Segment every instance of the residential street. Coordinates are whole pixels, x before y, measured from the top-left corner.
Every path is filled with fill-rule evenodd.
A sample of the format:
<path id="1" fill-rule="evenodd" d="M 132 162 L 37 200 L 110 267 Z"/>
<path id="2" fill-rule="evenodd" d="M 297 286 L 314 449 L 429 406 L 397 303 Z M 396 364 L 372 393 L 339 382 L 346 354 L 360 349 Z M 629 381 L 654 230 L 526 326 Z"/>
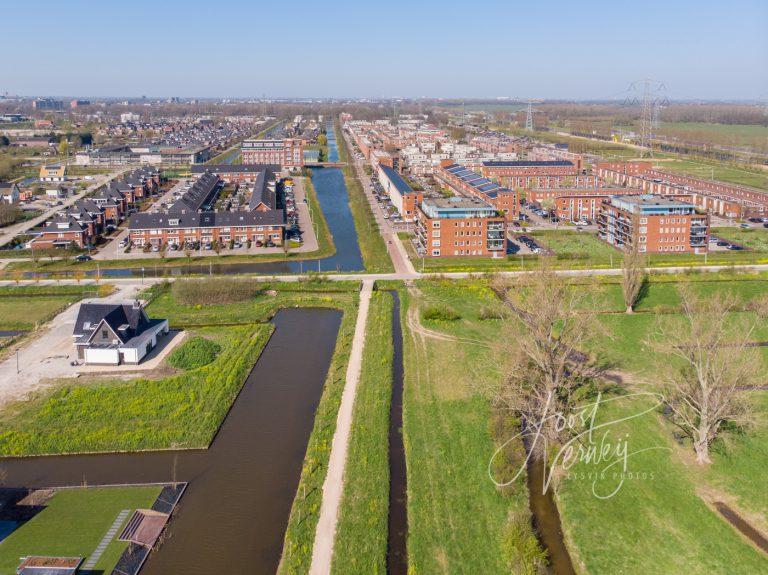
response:
<path id="1" fill-rule="evenodd" d="M 64 200 L 62 205 L 52 207 L 39 216 L 29 220 L 0 229 L 0 247 L 6 245 L 18 234 L 26 231 L 47 220 L 54 214 L 74 204 L 77 200 L 82 198 L 121 175 L 131 168 L 122 168 L 105 175 L 96 176 L 96 181 L 80 193 Z"/>

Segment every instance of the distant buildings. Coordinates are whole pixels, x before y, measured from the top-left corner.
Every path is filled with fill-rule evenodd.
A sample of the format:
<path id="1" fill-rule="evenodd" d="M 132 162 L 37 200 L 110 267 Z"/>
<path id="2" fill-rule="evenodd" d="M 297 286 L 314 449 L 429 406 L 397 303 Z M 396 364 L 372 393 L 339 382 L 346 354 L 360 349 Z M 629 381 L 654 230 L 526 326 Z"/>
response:
<path id="1" fill-rule="evenodd" d="M 692 204 L 669 198 L 651 195 L 621 195 L 611 197 L 603 201 L 597 219 L 599 236 L 611 245 L 621 248 L 638 247 L 638 251 L 645 253 L 705 253 L 708 249 L 709 216 L 705 214 L 698 213 Z"/>
<path id="2" fill-rule="evenodd" d="M 416 221 L 416 235 L 422 255 L 429 257 L 468 256 L 486 256 L 503 257 L 506 253 L 506 223 L 504 217 L 491 205 L 477 198 L 452 197 L 454 198 L 425 198 L 417 208 Z"/>
<path id="3" fill-rule="evenodd" d="M 75 99 L 70 102 L 70 107 L 71 109 L 75 109 L 79 107 L 87 106 L 91 104 L 91 102 L 87 100 L 81 100 Z"/>
<path id="4" fill-rule="evenodd" d="M 654 169 L 650 161 L 633 161 L 631 162 L 601 162 L 596 165 L 597 174 L 600 178 L 621 186 L 627 186 L 640 189 L 649 194 L 671 195 L 690 194 L 694 205 L 711 213 L 729 218 L 743 218 L 757 216 L 768 216 L 768 192 L 746 186 L 669 173 Z"/>
<path id="5" fill-rule="evenodd" d="M 278 165 L 285 169 L 301 168 L 304 164 L 303 153 L 303 140 L 296 138 L 289 138 L 285 139 L 247 139 L 242 142 L 241 146 L 242 160 L 243 164 L 267 164 Z"/>
<path id="6" fill-rule="evenodd" d="M 60 100 L 56 100 L 48 98 L 43 99 L 37 99 L 32 102 L 32 107 L 36 110 L 64 110 L 64 102 Z"/>

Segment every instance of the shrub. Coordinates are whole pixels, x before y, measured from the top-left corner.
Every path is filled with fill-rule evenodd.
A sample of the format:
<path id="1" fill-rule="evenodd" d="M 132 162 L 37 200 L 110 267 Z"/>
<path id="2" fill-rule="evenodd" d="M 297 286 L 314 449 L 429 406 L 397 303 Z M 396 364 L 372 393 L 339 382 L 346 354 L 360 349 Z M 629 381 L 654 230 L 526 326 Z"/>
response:
<path id="1" fill-rule="evenodd" d="M 237 303 L 251 299 L 261 291 L 261 287 L 247 280 L 241 280 L 233 278 L 223 278 L 221 279 L 202 279 L 178 281 L 173 284 L 172 292 L 175 300 L 185 305 L 204 305 Z"/>
<path id="2" fill-rule="evenodd" d="M 444 305 L 434 305 L 426 308 L 422 314 L 422 319 L 436 321 L 455 321 L 461 318 L 461 317 L 456 311 L 449 307 Z"/>
<path id="3" fill-rule="evenodd" d="M 171 353 L 168 358 L 168 363 L 173 367 L 178 369 L 189 370 L 195 369 L 211 363 L 214 361 L 221 348 L 218 344 L 210 340 L 200 336 L 195 336 L 185 342 L 178 348 Z"/>

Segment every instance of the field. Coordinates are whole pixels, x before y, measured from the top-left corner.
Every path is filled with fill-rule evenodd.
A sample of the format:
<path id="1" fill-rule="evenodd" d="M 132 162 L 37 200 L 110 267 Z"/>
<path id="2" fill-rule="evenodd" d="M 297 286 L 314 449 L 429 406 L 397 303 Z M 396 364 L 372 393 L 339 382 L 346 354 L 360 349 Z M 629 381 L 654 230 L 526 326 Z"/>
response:
<path id="1" fill-rule="evenodd" d="M 35 328 L 38 323 L 46 320 L 78 299 L 72 296 L 64 296 L 62 297 L 41 297 L 35 298 L 32 305 L 24 305 L 24 302 L 16 298 L 0 298 L 0 329 L 11 330 L 27 330 Z"/>
<path id="2" fill-rule="evenodd" d="M 488 465 L 497 441 L 507 436 L 494 437 L 489 404 L 481 393 L 482 383 L 498 375 L 487 349 L 482 343 L 491 341 L 499 327 L 499 320 L 480 320 L 480 310 L 499 306 L 489 288 L 471 282 L 419 281 L 416 290 L 401 294 L 404 304 L 402 314 L 405 344 L 404 437 L 408 466 L 409 569 L 416 573 L 532 573 L 530 561 L 536 547 L 530 526 L 526 487 L 523 479 L 503 491 L 496 488 L 488 476 Z M 423 327 L 461 340 L 443 340 L 423 335 L 416 324 L 407 329 L 409 309 L 415 318 L 430 305 L 446 305 L 462 318 L 455 321 L 423 321 Z"/>
<path id="3" fill-rule="evenodd" d="M 732 242 L 741 245 L 750 250 L 758 252 L 768 252 L 768 229 L 745 229 L 729 227 L 713 228 L 710 232 L 718 237 Z"/>
<path id="4" fill-rule="evenodd" d="M 345 574 L 350 573 L 385 574 L 386 570 L 389 489 L 388 442 L 392 378 L 392 298 L 388 293 L 376 291 L 370 304 L 361 376 L 356 395 L 353 424 L 345 473 L 345 483 L 335 541 L 332 573 Z"/>
<path id="5" fill-rule="evenodd" d="M 765 149 L 768 138 L 768 127 L 760 125 L 730 124 L 725 124 L 702 122 L 662 122 L 658 134 L 667 135 L 698 142 L 709 142 L 726 146 L 745 147 L 751 147 L 757 149 Z"/>
<path id="6" fill-rule="evenodd" d="M 105 295 L 111 292 L 111 286 L 89 286 L 85 287 L 73 286 L 1 286 L 0 291 L 0 330 L 31 330 L 55 316 L 69 305 L 85 297 L 93 297 L 98 292 Z"/>
<path id="7" fill-rule="evenodd" d="M 15 573 L 21 557 L 32 555 L 82 557 L 87 558 L 96 548 L 123 509 L 149 508 L 161 490 L 159 486 L 133 487 L 83 488 L 58 490 L 45 505 L 45 509 L 15 531 L 0 544 L 0 573 L 6 574 Z M 96 572 L 109 574 L 127 545 L 114 538 L 96 564 Z"/>
<path id="8" fill-rule="evenodd" d="M 768 172 L 762 172 L 757 170 L 747 169 L 729 164 L 711 161 L 683 160 L 677 159 L 657 160 L 653 163 L 656 167 L 664 171 L 707 179 L 713 179 L 731 183 L 745 185 L 768 190 Z"/>
<path id="9" fill-rule="evenodd" d="M 488 407 L 476 393 L 484 377 L 497 377 L 493 361 L 474 341 L 491 343 L 501 324 L 485 311 L 499 305 L 481 281 L 418 281 L 419 305 L 451 309 L 460 320 L 422 320 L 423 327 L 460 341 L 412 335 L 406 339 L 405 430 L 409 486 L 409 556 L 416 573 L 457 572 L 501 572 L 505 568 L 499 551 L 504 527 L 504 512 L 525 511 L 525 485 L 506 499 L 493 489 L 485 490 L 488 445 L 492 445 Z M 768 525 L 768 503 L 761 470 L 768 464 L 768 428 L 763 414 L 768 413 L 768 394 L 762 391 L 753 397 L 758 407 L 757 424 L 741 433 L 729 434 L 714 446 L 714 464 L 703 470 L 692 464 L 689 445 L 674 441 L 674 431 L 658 410 L 612 427 L 610 438 L 626 436 L 631 450 L 664 447 L 632 456 L 625 484 L 615 497 L 596 500 L 589 474 L 594 465 L 577 466 L 559 480 L 558 499 L 566 540 L 579 573 L 756 573 L 765 570 L 768 562 L 705 502 L 700 493 L 715 493 L 765 530 Z M 764 274 L 730 274 L 654 275 L 634 315 L 625 315 L 617 278 L 597 278 L 597 296 L 589 303 L 601 312 L 598 319 L 607 329 L 590 348 L 604 360 L 633 377 L 624 384 L 631 391 L 652 389 L 660 365 L 675 365 L 668 360 L 654 357 L 645 343 L 655 324 L 673 317 L 679 303 L 677 283 L 690 280 L 693 289 L 706 294 L 734 292 L 745 302 L 768 291 L 768 280 Z M 640 399 L 606 406 L 599 416 L 610 422 L 648 406 Z M 616 487 L 610 472 L 607 479 L 598 480 L 596 490 Z M 577 279 L 572 289 L 577 289 L 596 280 Z M 768 338 L 768 323 L 755 337 Z"/>

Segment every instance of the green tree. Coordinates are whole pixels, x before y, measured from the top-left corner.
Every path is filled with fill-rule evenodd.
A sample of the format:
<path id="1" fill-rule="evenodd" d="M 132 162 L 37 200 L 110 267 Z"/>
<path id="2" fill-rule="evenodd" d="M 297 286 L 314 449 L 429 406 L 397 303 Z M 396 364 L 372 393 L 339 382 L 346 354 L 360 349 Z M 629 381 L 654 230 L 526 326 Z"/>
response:
<path id="1" fill-rule="evenodd" d="M 320 134 L 317 138 L 317 142 L 319 146 L 323 147 L 327 146 L 327 136 L 324 134 Z"/>
<path id="2" fill-rule="evenodd" d="M 64 139 L 61 139 L 58 145 L 58 151 L 61 156 L 66 156 L 68 152 L 69 148 L 69 144 L 68 140 Z"/>

